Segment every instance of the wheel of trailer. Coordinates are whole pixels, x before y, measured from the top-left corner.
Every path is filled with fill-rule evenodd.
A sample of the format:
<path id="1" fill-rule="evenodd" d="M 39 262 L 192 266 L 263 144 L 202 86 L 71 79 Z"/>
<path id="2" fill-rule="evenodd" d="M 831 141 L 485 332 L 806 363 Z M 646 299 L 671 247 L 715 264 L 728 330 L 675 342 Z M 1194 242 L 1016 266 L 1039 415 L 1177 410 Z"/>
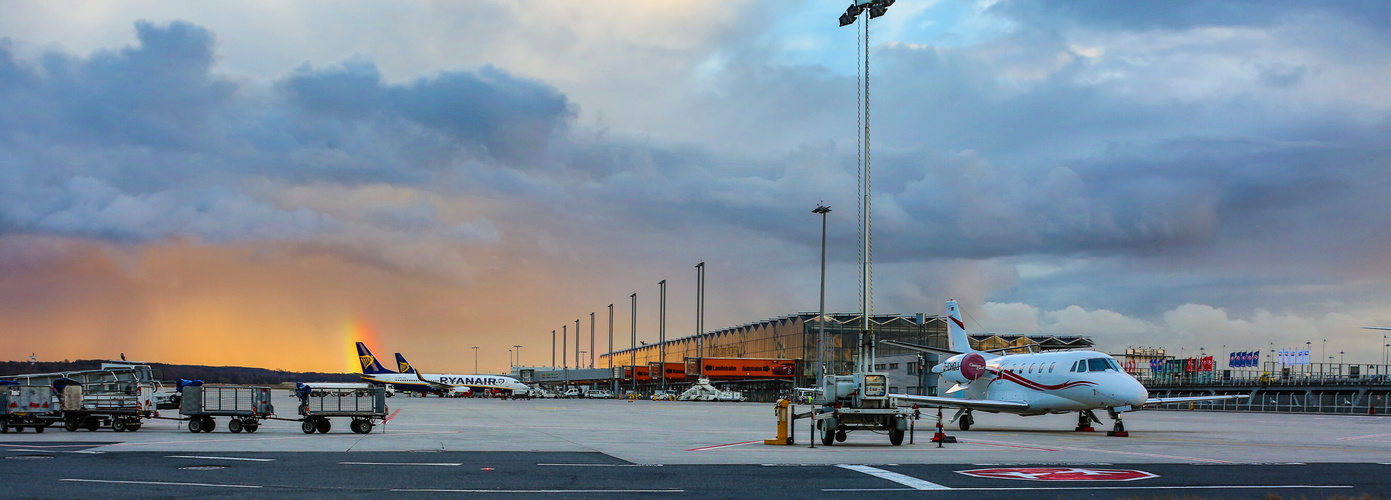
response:
<path id="1" fill-rule="evenodd" d="M 188 430 L 193 433 L 197 433 L 201 431 L 202 424 L 202 420 L 199 418 L 194 418 L 188 421 Z"/>
<path id="2" fill-rule="evenodd" d="M 142 424 L 138 422 L 127 423 L 126 431 L 130 432 L 134 432 L 140 429 Z"/>
<path id="3" fill-rule="evenodd" d="M 258 422 L 254 420 L 247 420 L 242 422 L 242 426 L 245 431 L 249 433 L 253 433 L 256 432 L 259 426 Z"/>
<path id="4" fill-rule="evenodd" d="M 891 445 L 896 446 L 902 445 L 905 432 L 904 430 L 898 429 L 896 424 L 889 429 L 889 438 Z"/>
<path id="5" fill-rule="evenodd" d="M 126 421 L 120 418 L 112 419 L 111 427 L 113 431 L 118 432 L 124 432 L 126 429 Z"/>
<path id="6" fill-rule="evenodd" d="M 216 427 L 216 422 L 213 418 L 209 417 L 204 417 L 201 428 L 202 432 L 209 433 L 213 432 Z"/>
<path id="7" fill-rule="evenodd" d="M 69 419 L 64 421 L 64 428 L 66 431 L 73 432 L 77 431 L 79 427 L 77 420 L 73 419 Z"/>
<path id="8" fill-rule="evenodd" d="M 824 446 L 832 446 L 835 441 L 835 433 L 833 428 L 825 421 L 819 421 L 817 424 L 821 432 L 821 440 Z"/>
<path id="9" fill-rule="evenodd" d="M 363 420 L 361 425 L 363 434 L 367 434 L 371 432 L 374 426 L 371 420 Z"/>
<path id="10" fill-rule="evenodd" d="M 835 440 L 838 442 L 843 442 L 847 439 L 847 435 L 846 431 L 842 430 L 837 430 L 835 434 Z"/>
<path id="11" fill-rule="evenodd" d="M 241 420 L 233 418 L 228 423 L 228 430 L 233 433 L 240 433 L 243 429 L 243 425 Z"/>
<path id="12" fill-rule="evenodd" d="M 9 425 L 7 421 L 2 418 L 0 418 L 0 433 L 4 433 L 8 432 L 9 428 Z"/>
<path id="13" fill-rule="evenodd" d="M 38 433 L 43 433 L 47 427 L 43 426 L 36 426 L 38 427 L 34 427 L 35 432 Z"/>
<path id="14" fill-rule="evenodd" d="M 358 433 L 360 434 L 364 432 L 361 429 L 361 425 L 362 421 L 356 419 L 350 422 L 350 430 L 354 433 Z"/>
<path id="15" fill-rule="evenodd" d="M 320 419 L 316 424 L 316 430 L 320 433 L 325 434 L 329 432 L 331 428 L 331 422 L 327 419 Z"/>
<path id="16" fill-rule="evenodd" d="M 307 434 L 313 434 L 316 430 L 315 420 L 305 420 L 302 424 L 302 431 Z"/>
<path id="17" fill-rule="evenodd" d="M 90 431 L 97 431 L 100 427 L 100 420 L 93 418 L 86 420 L 86 429 Z"/>

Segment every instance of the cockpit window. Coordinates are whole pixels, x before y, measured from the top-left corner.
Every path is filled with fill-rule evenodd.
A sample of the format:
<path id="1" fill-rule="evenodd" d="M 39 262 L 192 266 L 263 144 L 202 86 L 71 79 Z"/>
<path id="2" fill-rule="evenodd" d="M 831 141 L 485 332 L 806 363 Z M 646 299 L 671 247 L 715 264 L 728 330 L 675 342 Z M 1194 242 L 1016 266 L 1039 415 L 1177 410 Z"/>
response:
<path id="1" fill-rule="evenodd" d="M 1081 372 L 1086 372 L 1088 367 L 1086 360 L 1080 360 L 1077 364 L 1077 369 L 1074 371 Z"/>
<path id="2" fill-rule="evenodd" d="M 1104 371 L 1110 369 L 1114 369 L 1111 363 L 1107 363 L 1112 360 L 1105 358 L 1093 358 L 1088 360 L 1089 371 Z"/>

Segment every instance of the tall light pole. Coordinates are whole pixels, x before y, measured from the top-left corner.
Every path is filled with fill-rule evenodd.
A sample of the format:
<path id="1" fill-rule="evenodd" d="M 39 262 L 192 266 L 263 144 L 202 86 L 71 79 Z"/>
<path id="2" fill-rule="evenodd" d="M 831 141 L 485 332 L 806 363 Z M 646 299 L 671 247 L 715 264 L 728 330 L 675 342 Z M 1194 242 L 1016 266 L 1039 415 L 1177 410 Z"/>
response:
<path id="1" fill-rule="evenodd" d="M 823 221 L 821 247 L 820 288 L 818 326 L 818 348 L 817 357 L 818 363 L 816 377 L 816 388 L 824 387 L 824 375 L 827 370 L 825 342 L 825 283 L 827 214 L 831 211 L 830 207 L 819 204 L 812 212 L 822 215 Z"/>
<path id="2" fill-rule="evenodd" d="M 613 310 L 613 305 L 612 303 L 608 305 L 609 315 L 608 328 L 609 332 L 608 353 L 608 368 L 612 377 L 614 360 L 613 351 L 613 321 L 614 317 Z M 613 377 L 612 389 L 616 395 L 618 392 L 618 377 Z"/>
<path id="3" fill-rule="evenodd" d="M 636 376 L 637 372 L 636 365 L 636 349 L 637 345 L 636 334 L 636 321 L 637 317 L 636 312 L 637 307 L 636 292 L 631 294 L 631 319 L 630 323 L 631 333 L 631 344 L 630 351 L 631 357 L 630 366 L 632 382 L 632 389 L 636 393 Z"/>
<path id="4" fill-rule="evenodd" d="M 661 389 L 665 392 L 666 385 L 665 368 L 665 352 L 666 348 L 665 341 L 666 311 L 666 280 L 660 280 L 659 283 L 659 341 L 658 345 L 659 355 L 659 361 L 658 363 L 661 368 Z"/>
<path id="5" fill-rule="evenodd" d="M 857 117 L 857 125 L 861 126 L 863 148 L 859 148 L 860 185 L 861 189 L 859 204 L 861 209 L 860 228 L 861 321 L 858 363 L 857 372 L 869 372 L 873 367 L 875 342 L 871 329 L 870 315 L 872 311 L 872 253 L 870 224 L 871 216 L 871 190 L 869 100 L 869 20 L 884 15 L 895 0 L 855 0 L 839 18 L 840 27 L 855 23 L 859 15 L 865 11 L 869 13 L 863 24 L 863 84 L 863 106 L 859 108 L 863 114 Z"/>
<path id="6" fill-rule="evenodd" d="M 703 336 L 704 330 L 703 326 L 704 312 L 704 290 L 705 282 L 704 278 L 705 274 L 704 262 L 702 261 L 695 266 L 697 273 L 696 321 L 697 356 L 700 360 L 699 365 L 699 377 L 704 379 L 704 368 L 705 364 L 704 355 L 704 346 L 705 340 Z"/>
<path id="7" fill-rule="evenodd" d="M 576 355 L 577 369 L 582 368 L 582 363 L 580 353 L 580 341 L 581 337 L 580 326 L 580 320 L 576 318 L 575 322 L 576 326 L 576 344 L 575 351 Z"/>
<path id="8" fill-rule="evenodd" d="M 590 363 L 589 367 L 594 369 L 595 343 L 594 335 L 595 331 L 595 313 L 591 311 L 590 316 L 591 321 L 590 336 L 591 338 L 589 354 L 590 354 Z"/>
<path id="9" fill-rule="evenodd" d="M 1326 356 L 1326 346 L 1327 340 L 1326 338 L 1322 340 L 1322 345 L 1321 358 Z M 1321 376 L 1325 371 L 1325 367 L 1321 366 L 1320 370 Z M 1331 358 L 1330 359 L 1331 362 Z"/>
<path id="10" fill-rule="evenodd" d="M 516 350 L 516 363 L 519 367 L 522 366 L 520 362 L 520 351 L 522 347 L 522 345 L 513 345 Z"/>
<path id="11" fill-rule="evenodd" d="M 475 368 L 474 372 L 475 374 L 479 373 L 478 362 L 478 352 L 479 346 L 472 346 L 473 351 L 474 349 L 475 357 Z"/>
<path id="12" fill-rule="evenodd" d="M 550 366 L 553 371 L 556 364 L 555 362 L 556 348 L 555 342 L 556 340 L 556 332 L 554 329 L 552 332 L 553 339 L 552 346 L 552 362 Z"/>

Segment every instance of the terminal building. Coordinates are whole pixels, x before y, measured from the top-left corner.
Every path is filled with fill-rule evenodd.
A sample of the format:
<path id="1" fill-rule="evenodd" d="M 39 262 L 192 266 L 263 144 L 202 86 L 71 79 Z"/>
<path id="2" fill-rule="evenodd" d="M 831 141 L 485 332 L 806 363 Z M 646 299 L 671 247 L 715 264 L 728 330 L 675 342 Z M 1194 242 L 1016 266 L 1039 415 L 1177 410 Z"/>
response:
<path id="1" fill-rule="evenodd" d="M 860 337 L 861 315 L 857 313 L 799 313 L 748 324 L 614 351 L 600 356 L 593 369 L 519 369 L 514 372 L 523 382 L 551 385 L 582 384 L 598 389 L 611 389 L 620 394 L 631 390 L 646 395 L 662 389 L 681 390 L 703 377 L 719 388 L 740 391 L 750 401 L 774 401 L 789 394 L 793 388 L 815 386 L 819 331 L 824 327 L 829 372 L 836 375 L 854 372 L 854 353 Z M 874 370 L 889 373 L 891 392 L 931 395 L 936 393 L 937 379 L 928 369 L 939 361 L 934 355 L 882 344 L 877 346 Z M 887 314 L 870 316 L 871 328 L 877 339 L 948 348 L 946 317 L 919 313 L 912 315 Z M 1004 335 L 972 335 L 973 348 L 986 349 L 1009 347 L 1048 349 L 1088 349 L 1094 344 L 1087 337 Z"/>

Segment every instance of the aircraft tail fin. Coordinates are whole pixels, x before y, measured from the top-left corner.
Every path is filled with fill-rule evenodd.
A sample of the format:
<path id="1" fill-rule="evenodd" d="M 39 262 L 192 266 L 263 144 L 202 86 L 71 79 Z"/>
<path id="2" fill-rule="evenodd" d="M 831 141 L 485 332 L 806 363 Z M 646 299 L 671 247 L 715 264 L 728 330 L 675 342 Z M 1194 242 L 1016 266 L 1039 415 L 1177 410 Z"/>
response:
<path id="1" fill-rule="evenodd" d="M 974 352 L 970 345 L 969 339 L 966 333 L 959 309 L 958 303 L 953 299 L 947 301 L 946 305 L 949 318 L 948 319 L 949 346 L 951 350 L 964 353 Z"/>
<path id="2" fill-rule="evenodd" d="M 394 373 L 384 368 L 366 346 L 361 342 L 357 342 L 356 346 L 360 363 L 362 368 L 362 374 L 366 375 Z"/>
<path id="3" fill-rule="evenodd" d="M 408 374 L 416 374 L 417 372 L 403 356 L 399 353 L 395 353 L 396 360 L 398 365 L 398 369 L 399 373 Z"/>

